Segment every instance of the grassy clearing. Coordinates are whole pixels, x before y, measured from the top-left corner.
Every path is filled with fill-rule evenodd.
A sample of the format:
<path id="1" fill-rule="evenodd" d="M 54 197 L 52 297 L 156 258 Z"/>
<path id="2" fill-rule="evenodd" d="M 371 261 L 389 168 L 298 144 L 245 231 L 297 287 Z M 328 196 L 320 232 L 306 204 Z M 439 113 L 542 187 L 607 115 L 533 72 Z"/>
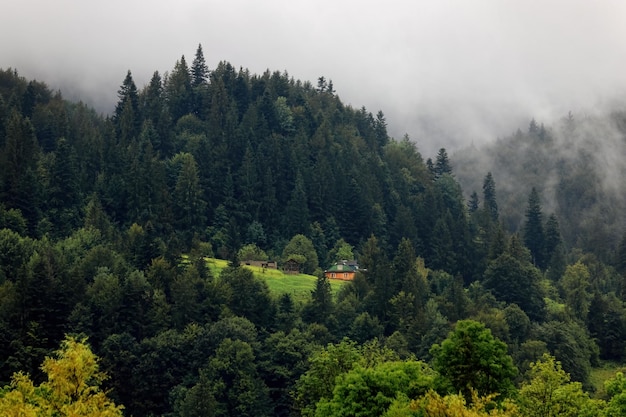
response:
<path id="1" fill-rule="evenodd" d="M 605 393 L 604 384 L 605 381 L 613 378 L 618 371 L 626 372 L 626 368 L 624 364 L 611 362 L 603 362 L 600 367 L 592 369 L 590 377 L 590 381 L 594 388 L 595 388 L 595 392 L 594 396 L 599 398 L 603 397 Z"/>
<path id="2" fill-rule="evenodd" d="M 284 274 L 281 270 L 266 268 L 264 271 L 262 268 L 253 266 L 244 266 L 252 271 L 257 278 L 265 280 L 272 294 L 277 295 L 288 293 L 292 295 L 295 301 L 300 302 L 306 301 L 310 298 L 311 292 L 315 287 L 317 280 L 315 276 L 304 274 Z M 227 261 L 214 258 L 206 258 L 207 264 L 214 277 L 219 277 L 220 272 L 228 265 Z M 345 283 L 345 281 L 337 280 L 330 280 L 331 289 L 333 294 L 337 294 L 339 290 Z"/>

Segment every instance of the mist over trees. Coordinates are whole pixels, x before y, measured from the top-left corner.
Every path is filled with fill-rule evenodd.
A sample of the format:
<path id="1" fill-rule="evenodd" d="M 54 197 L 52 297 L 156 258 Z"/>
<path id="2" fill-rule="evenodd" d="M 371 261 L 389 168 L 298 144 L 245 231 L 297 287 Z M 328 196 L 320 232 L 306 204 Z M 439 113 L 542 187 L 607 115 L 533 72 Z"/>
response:
<path id="1" fill-rule="evenodd" d="M 462 150 L 454 155 L 454 169 L 458 180 L 466 193 L 480 190 L 480 182 L 487 171 L 491 173 L 497 185 L 498 202 L 502 212 L 502 222 L 509 232 L 521 232 L 526 226 L 524 212 L 527 200 L 534 188 L 545 219 L 552 215 L 556 215 L 565 248 L 569 250 L 578 249 L 593 253 L 604 261 L 611 262 L 626 226 L 622 213 L 626 205 L 624 198 L 626 189 L 621 179 L 626 169 L 626 165 L 621 157 L 625 151 L 626 111 L 618 107 L 608 114 L 576 115 L 570 112 L 559 120 L 539 124 L 533 118 L 526 129 L 520 128 L 514 133 L 480 149 L 474 147 Z"/>
<path id="2" fill-rule="evenodd" d="M 436 409 L 472 412 L 476 415 L 531 415 L 546 377 L 571 409 L 591 410 L 589 415 L 618 415 L 626 388 L 619 373 L 596 398 L 592 370 L 607 361 L 620 364 L 626 359 L 626 244 L 622 153 L 626 137 L 626 112 L 579 118 L 571 114 L 551 126 L 531 121 L 530 126 L 479 150 L 475 148 L 450 155 L 444 147 L 425 159 L 409 136 L 390 138 L 384 114 L 343 104 L 331 80 L 299 81 L 282 71 L 254 74 L 221 61 L 211 69 L 200 45 L 190 63 L 182 56 L 168 73 L 154 72 L 147 86 L 136 86 L 131 71 L 121 74 L 117 105 L 108 117 L 82 104 L 68 101 L 39 81 L 26 80 L 14 69 L 0 70 L 0 378 L 0 409 L 23 411 L 28 404 L 14 400 L 28 387 L 48 390 L 52 355 L 79 346 L 84 358 L 98 356 L 97 381 L 107 395 L 105 403 L 124 415 L 213 416 L 431 415 Z M 273 261 L 316 277 L 315 287 L 301 299 L 270 289 L 265 279 L 240 263 L 244 260 Z M 323 270 L 349 257 L 359 261 L 357 276 L 334 292 Z M 60 396 L 64 404 L 40 402 L 40 390 L 32 399 L 44 407 L 73 407 L 87 397 Z M 229 261 L 218 273 L 206 262 L 209 257 Z M 547 412 L 561 415 L 555 402 Z"/>

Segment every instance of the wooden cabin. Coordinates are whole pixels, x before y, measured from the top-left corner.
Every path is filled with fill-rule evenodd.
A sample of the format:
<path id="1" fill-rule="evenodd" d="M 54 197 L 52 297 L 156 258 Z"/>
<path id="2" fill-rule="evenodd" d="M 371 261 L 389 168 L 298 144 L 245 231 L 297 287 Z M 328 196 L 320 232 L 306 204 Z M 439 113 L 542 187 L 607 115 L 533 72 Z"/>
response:
<path id="1" fill-rule="evenodd" d="M 356 261 L 351 261 L 343 260 L 336 263 L 329 268 L 324 272 L 327 279 L 337 279 L 341 280 L 350 281 L 354 279 L 356 273 L 359 269 L 358 265 Z"/>

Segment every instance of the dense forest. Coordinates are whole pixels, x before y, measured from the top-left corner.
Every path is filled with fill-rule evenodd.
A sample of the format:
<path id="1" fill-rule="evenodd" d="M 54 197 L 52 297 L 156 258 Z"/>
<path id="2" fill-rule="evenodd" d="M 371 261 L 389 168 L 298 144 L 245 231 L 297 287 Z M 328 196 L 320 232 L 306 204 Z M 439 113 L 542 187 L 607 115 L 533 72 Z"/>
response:
<path id="1" fill-rule="evenodd" d="M 0 70 L 0 382 L 0 410 L 8 415 L 72 415 L 68 405 L 85 401 L 107 416 L 364 416 L 517 415 L 618 416 L 626 412 L 626 380 L 619 371 L 598 382 L 592 372 L 605 365 L 617 372 L 626 359 L 626 281 L 625 186 L 620 180 L 626 167 L 619 159 L 626 145 L 626 112 L 577 119 L 571 112 L 551 128 L 532 120 L 528 127 L 481 149 L 472 148 L 449 157 L 445 148 L 425 159 L 411 138 L 390 138 L 384 114 L 342 104 L 331 80 L 298 81 L 285 72 L 255 74 L 222 61 L 209 70 L 200 45 L 190 66 L 183 56 L 167 74 L 154 73 L 148 85 L 137 88 L 130 70 L 122 79 L 117 105 L 110 115 L 100 115 L 84 104 L 69 101 L 40 81 L 24 79 L 14 68 Z M 265 281 L 240 263 L 245 253 L 260 256 L 258 260 L 297 261 L 301 272 L 317 276 L 317 284 L 305 301 L 270 291 Z M 355 278 L 333 294 L 323 270 L 351 253 L 361 267 Z M 228 259 L 229 266 L 216 275 L 207 265 L 206 258 Z M 16 414 L 45 408 L 51 414 Z"/>

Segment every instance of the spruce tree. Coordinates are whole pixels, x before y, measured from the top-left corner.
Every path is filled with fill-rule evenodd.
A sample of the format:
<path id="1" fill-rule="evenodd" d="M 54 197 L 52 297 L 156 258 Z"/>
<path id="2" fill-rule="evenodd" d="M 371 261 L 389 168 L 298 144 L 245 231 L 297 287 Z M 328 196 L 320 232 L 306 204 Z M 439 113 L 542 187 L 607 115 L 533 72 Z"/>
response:
<path id="1" fill-rule="evenodd" d="M 439 178 L 445 174 L 452 175 L 452 168 L 445 148 L 441 148 L 438 153 L 436 158 L 435 167 L 434 165 L 435 179 Z"/>
<path id="2" fill-rule="evenodd" d="M 487 213 L 492 221 L 497 222 L 499 214 L 498 213 L 498 207 L 496 197 L 495 183 L 491 172 L 488 172 L 484 180 L 483 185 L 483 194 L 484 208 Z"/>
<path id="3" fill-rule="evenodd" d="M 529 196 L 527 209 L 526 212 L 526 222 L 524 226 L 524 242 L 526 246 L 530 251 L 532 257 L 533 263 L 541 269 L 545 269 L 545 237 L 542 217 L 543 217 L 539 194 L 536 189 L 533 187 Z"/>
<path id="4" fill-rule="evenodd" d="M 209 75 L 209 70 L 206 64 L 201 44 L 199 44 L 191 67 L 192 87 L 196 88 L 201 85 L 207 83 Z"/>
<path id="5" fill-rule="evenodd" d="M 192 88 L 192 78 L 184 56 L 182 56 L 180 60 L 176 62 L 173 70 L 167 79 L 165 85 L 165 90 L 168 106 L 174 123 L 181 117 L 191 112 L 193 103 Z"/>
<path id="6" fill-rule="evenodd" d="M 128 141 L 139 134 L 141 123 L 139 108 L 139 97 L 135 83 L 130 70 L 128 70 L 127 74 L 118 92 L 118 102 L 115 108 L 113 118 L 116 127 L 116 131 L 120 139 Z"/>

